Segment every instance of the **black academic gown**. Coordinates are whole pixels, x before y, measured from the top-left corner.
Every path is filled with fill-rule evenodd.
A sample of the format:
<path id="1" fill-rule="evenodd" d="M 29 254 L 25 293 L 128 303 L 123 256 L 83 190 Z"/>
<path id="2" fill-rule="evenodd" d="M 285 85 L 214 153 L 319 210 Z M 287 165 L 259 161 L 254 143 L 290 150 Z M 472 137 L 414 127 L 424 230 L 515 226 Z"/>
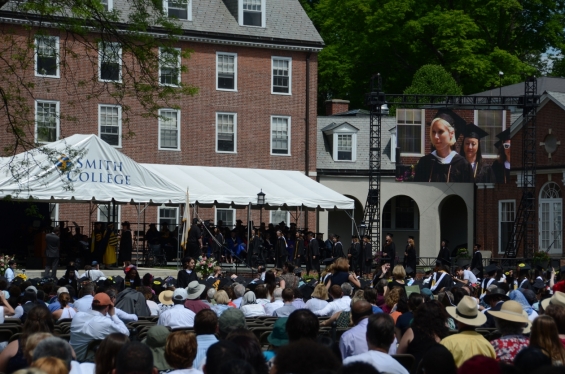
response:
<path id="1" fill-rule="evenodd" d="M 471 271 L 475 269 L 479 270 L 479 272 L 476 276 L 481 279 L 483 278 L 483 268 L 482 255 L 480 251 L 476 251 L 473 256 L 470 267 Z"/>
<path id="2" fill-rule="evenodd" d="M 444 265 L 449 266 L 451 265 L 451 261 L 450 252 L 447 246 L 443 247 L 442 246 L 438 255 L 437 260 L 441 262 L 443 266 Z"/>
<path id="3" fill-rule="evenodd" d="M 363 244 L 363 252 L 361 257 L 362 261 L 361 265 L 363 270 L 363 273 L 370 273 L 373 260 L 372 248 L 372 244 L 369 242 Z"/>
<path id="4" fill-rule="evenodd" d="M 360 243 L 356 243 L 352 242 L 350 247 L 349 254 L 349 258 L 350 268 L 353 272 L 360 268 L 359 267 L 359 257 L 361 248 L 361 244 Z"/>
<path id="5" fill-rule="evenodd" d="M 338 241 L 338 242 L 335 243 L 333 253 L 333 257 L 346 257 L 346 255 L 345 255 L 342 243 Z"/>
<path id="6" fill-rule="evenodd" d="M 465 158 L 458 154 L 455 155 L 449 164 L 442 164 L 433 154 L 429 154 L 421 158 L 415 168 L 415 174 L 414 181 L 419 182 L 472 182 L 472 169 L 470 163 Z"/>
<path id="7" fill-rule="evenodd" d="M 407 269 L 409 266 L 414 274 L 416 271 L 416 254 L 415 247 L 412 245 L 407 245 L 406 250 L 405 249 L 406 254 L 405 265 Z"/>
<path id="8" fill-rule="evenodd" d="M 278 237 L 275 246 L 275 265 L 280 268 L 282 268 L 287 259 L 288 253 L 287 248 L 287 244 L 285 238 L 281 236 L 282 237 Z"/>
<path id="9" fill-rule="evenodd" d="M 496 183 L 496 177 L 490 165 L 486 165 L 482 160 L 475 164 L 474 169 L 472 166 L 473 175 L 473 179 L 475 183 Z"/>
<path id="10" fill-rule="evenodd" d="M 383 252 L 387 255 L 384 257 L 385 261 L 389 261 L 392 269 L 395 265 L 396 257 L 396 249 L 395 244 L 396 243 L 392 242 L 391 243 L 387 245 L 383 248 Z"/>
<path id="11" fill-rule="evenodd" d="M 510 179 L 510 170 L 504 167 L 504 163 L 500 162 L 497 160 L 495 160 L 492 165 L 491 168 L 495 177 L 496 184 L 497 183 L 508 183 Z"/>

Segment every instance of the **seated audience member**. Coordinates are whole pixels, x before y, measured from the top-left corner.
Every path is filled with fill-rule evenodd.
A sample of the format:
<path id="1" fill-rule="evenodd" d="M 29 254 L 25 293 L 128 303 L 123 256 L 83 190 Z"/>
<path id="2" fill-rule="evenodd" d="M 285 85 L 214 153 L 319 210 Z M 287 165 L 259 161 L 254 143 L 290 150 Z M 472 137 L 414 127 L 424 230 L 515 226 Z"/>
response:
<path id="1" fill-rule="evenodd" d="M 270 363 L 272 360 L 275 357 L 276 353 L 280 347 L 289 344 L 289 339 L 288 334 L 286 330 L 287 317 L 281 317 L 273 324 L 273 329 L 267 338 L 269 345 L 268 350 L 263 353 L 265 357 Z"/>
<path id="2" fill-rule="evenodd" d="M 251 330 L 240 328 L 231 332 L 225 339 L 234 343 L 239 347 L 242 354 L 240 358 L 241 359 L 249 363 L 256 374 L 268 374 L 269 370 L 260 342 L 256 335 Z"/>
<path id="3" fill-rule="evenodd" d="M 141 342 L 148 346 L 153 356 L 153 361 L 155 368 L 159 371 L 166 371 L 171 369 L 170 365 L 166 362 L 164 354 L 165 352 L 166 340 L 170 333 L 171 333 L 169 329 L 164 326 L 155 325 L 150 327 L 147 333 L 146 338 Z"/>
<path id="4" fill-rule="evenodd" d="M 112 374 L 158 374 L 157 370 L 154 366 L 153 357 L 149 348 L 145 345 L 139 342 L 134 341 L 127 344 L 120 349 L 116 358 L 116 367 Z"/>
<path id="5" fill-rule="evenodd" d="M 43 340 L 36 346 L 33 353 L 32 364 L 42 358 L 50 357 L 54 357 L 62 360 L 66 368 L 70 373 L 71 369 L 71 365 L 73 354 L 71 347 L 68 342 L 62 339 L 55 337 L 51 337 Z"/>
<path id="6" fill-rule="evenodd" d="M 76 315 L 76 311 L 70 304 L 72 300 L 68 292 L 63 292 L 58 295 L 58 300 L 60 307 L 60 309 L 53 312 L 52 315 L 55 320 L 68 319 L 72 319 Z"/>
<path id="7" fill-rule="evenodd" d="M 529 345 L 529 339 L 522 334 L 529 323 L 527 316 L 525 316 L 519 303 L 511 300 L 503 303 L 500 311 L 490 311 L 495 320 L 495 326 L 500 333 L 501 337 L 492 341 L 491 344 L 496 352 L 497 360 L 511 364 L 518 352 Z"/>
<path id="8" fill-rule="evenodd" d="M 228 304 L 230 303 L 230 300 L 228 295 L 226 291 L 222 290 L 219 290 L 215 293 L 214 298 L 216 304 L 211 307 L 211 308 L 217 315 L 219 318 L 222 314 L 222 313 L 231 308 Z"/>
<path id="9" fill-rule="evenodd" d="M 351 318 L 355 326 L 343 333 L 339 341 L 339 346 L 342 358 L 343 359 L 352 356 L 367 352 L 368 348 L 366 336 L 367 331 L 368 319 L 373 313 L 371 304 L 364 300 L 358 300 L 352 304 L 351 311 Z"/>
<path id="10" fill-rule="evenodd" d="M 377 291 L 373 288 L 366 288 L 364 291 L 364 297 L 367 302 L 369 302 L 372 306 L 372 310 L 374 314 L 379 313 L 383 313 L 383 310 L 379 307 L 377 305 Z"/>
<path id="11" fill-rule="evenodd" d="M 332 316 L 334 313 L 344 311 L 350 311 L 350 305 L 351 299 L 349 296 L 345 297 L 341 286 L 337 285 L 334 285 L 330 287 L 329 293 L 334 300 L 329 303 L 323 308 L 319 310 L 314 311 L 314 314 L 321 316 Z"/>
<path id="12" fill-rule="evenodd" d="M 294 299 L 292 303 L 295 308 L 298 309 L 305 309 L 306 307 L 301 290 L 299 288 L 295 288 L 293 289 L 294 293 Z"/>
<path id="13" fill-rule="evenodd" d="M 314 289 L 311 295 L 311 297 L 306 303 L 306 308 L 313 312 L 315 312 L 322 309 L 328 305 L 328 291 L 324 284 L 318 284 Z"/>
<path id="14" fill-rule="evenodd" d="M 246 287 L 241 284 L 236 284 L 233 288 L 235 298 L 232 301 L 236 308 L 239 308 L 241 305 L 242 298 L 245 292 L 245 288 Z"/>
<path id="15" fill-rule="evenodd" d="M 256 296 L 256 298 L 257 304 L 261 305 L 264 307 L 271 302 L 271 300 L 267 298 L 268 294 L 268 291 L 265 285 L 261 284 L 256 287 L 255 288 L 254 292 Z"/>
<path id="16" fill-rule="evenodd" d="M 112 374 L 112 372 L 115 368 L 117 354 L 123 346 L 130 342 L 128 336 L 120 333 L 112 333 L 103 340 L 96 351 L 94 363 L 84 362 L 80 364 L 80 370 L 82 374 Z"/>
<path id="17" fill-rule="evenodd" d="M 395 374 L 408 374 L 407 370 L 391 356 L 388 353 L 391 345 L 395 339 L 394 328 L 394 322 L 391 316 L 383 313 L 370 315 L 368 322 L 366 333 L 366 338 L 369 351 L 349 357 L 342 361 L 344 365 L 354 362 L 365 362 L 374 366 L 379 372 Z"/>
<path id="18" fill-rule="evenodd" d="M 73 319 L 71 324 L 70 335 L 71 335 L 70 344 L 74 350 L 78 361 L 84 360 L 89 343 L 94 340 L 102 340 L 111 333 L 121 333 L 129 336 L 129 330 L 122 321 L 116 316 L 114 307 L 109 297 L 106 293 L 99 293 L 94 296 L 92 303 L 92 309 L 88 312 L 78 312 Z"/>
<path id="19" fill-rule="evenodd" d="M 23 354 L 28 338 L 35 333 L 49 333 L 53 334 L 54 330 L 54 323 L 51 314 L 46 306 L 37 306 L 31 309 L 26 320 L 23 325 L 21 334 L 19 338 L 9 343 L 0 355 L 0 372 L 7 374 L 10 374 L 20 369 L 25 368 L 28 364 Z"/>
<path id="20" fill-rule="evenodd" d="M 184 304 L 185 308 L 192 310 L 195 314 L 204 309 L 210 309 L 210 305 L 203 302 L 200 298 L 204 291 L 206 287 L 204 284 L 201 284 L 197 281 L 193 281 L 188 284 L 187 290 L 187 299 Z"/>
<path id="21" fill-rule="evenodd" d="M 256 296 L 253 291 L 248 291 L 243 297 L 240 309 L 244 314 L 246 318 L 260 316 L 265 316 L 266 314 L 263 305 L 257 303 Z"/>
<path id="22" fill-rule="evenodd" d="M 545 309 L 545 314 L 552 317 L 556 323 L 560 341 L 565 348 L 565 306 L 557 304 L 550 304 Z"/>
<path id="23" fill-rule="evenodd" d="M 458 327 L 459 333 L 444 338 L 441 342 L 453 355 L 457 367 L 459 367 L 468 359 L 476 355 L 481 355 L 496 359 L 496 354 L 491 344 L 480 334 L 475 331 L 475 328 L 481 326 L 485 323 L 487 318 L 484 314 L 479 312 L 476 300 L 469 296 L 465 296 L 456 307 L 447 307 L 446 311 L 455 321 Z"/>
<path id="24" fill-rule="evenodd" d="M 57 296 L 51 299 L 51 301 L 48 305 L 49 311 L 54 312 L 61 309 L 61 305 L 59 301 L 58 300 L 58 296 L 62 293 L 69 293 L 69 289 L 65 287 L 59 287 L 57 290 Z M 72 308 L 74 305 L 72 298 L 71 297 L 71 300 L 69 304 Z"/>
<path id="25" fill-rule="evenodd" d="M 87 312 L 91 310 L 91 306 L 94 298 L 95 293 L 95 289 L 93 284 L 89 283 L 82 287 L 79 293 L 79 299 L 73 303 L 74 308 L 79 312 Z"/>
<path id="26" fill-rule="evenodd" d="M 273 315 L 274 311 L 280 308 L 284 305 L 284 302 L 282 298 L 282 294 L 283 290 L 280 288 L 276 288 L 273 292 L 273 302 L 270 303 L 265 305 L 265 311 L 266 315 L 271 316 Z"/>
<path id="27" fill-rule="evenodd" d="M 195 314 L 192 310 L 185 308 L 184 304 L 187 298 L 187 291 L 183 288 L 177 288 L 173 294 L 173 301 L 174 305 L 172 309 L 167 310 L 161 314 L 158 320 L 158 325 L 170 327 L 171 329 L 187 327 L 193 327 Z"/>
<path id="28" fill-rule="evenodd" d="M 522 371 L 522 373 L 532 373 L 536 372 L 539 368 L 547 367 L 552 365 L 552 360 L 542 349 L 533 347 L 530 346 L 521 350 L 516 356 L 514 362 L 514 366 L 520 368 Z"/>
<path id="29" fill-rule="evenodd" d="M 397 318 L 396 323 L 397 338 L 400 340 L 402 336 L 410 326 L 412 322 L 414 315 L 414 311 L 423 303 L 424 299 L 422 295 L 415 292 L 410 294 L 408 298 L 408 311 L 404 312 L 402 315 Z"/>
<path id="30" fill-rule="evenodd" d="M 207 374 L 224 374 L 220 369 L 223 363 L 236 359 L 240 359 L 242 355 L 241 350 L 236 344 L 230 341 L 223 340 L 210 346 L 206 354 L 206 361 L 203 371 Z"/>
<path id="31" fill-rule="evenodd" d="M 286 331 L 290 342 L 294 342 L 303 339 L 308 339 L 314 341 L 317 339 L 320 326 L 318 317 L 308 309 L 299 309 L 290 314 L 286 323 Z"/>
<path id="32" fill-rule="evenodd" d="M 119 318 L 125 323 L 133 322 L 138 321 L 138 317 L 137 315 L 132 313 L 128 313 L 123 310 L 119 308 L 115 308 L 115 312 L 118 317 Z M 115 304 L 118 295 L 118 291 L 116 287 L 111 287 L 107 288 L 104 292 L 109 296 L 112 303 Z"/>
<path id="33" fill-rule="evenodd" d="M 220 316 L 218 320 L 219 328 L 219 335 L 220 339 L 225 339 L 230 332 L 236 329 L 241 328 L 247 328 L 245 317 L 240 309 L 233 308 L 229 308 Z"/>
<path id="34" fill-rule="evenodd" d="M 65 365 L 64 361 L 58 358 L 47 356 L 49 357 L 44 357 L 37 360 L 32 363 L 30 368 L 34 368 L 39 370 L 41 372 L 47 374 L 69 374 L 69 369 Z"/>
<path id="35" fill-rule="evenodd" d="M 219 329 L 218 320 L 216 313 L 209 309 L 204 309 L 195 314 L 194 331 L 196 335 L 197 347 L 197 352 L 194 360 L 193 367 L 199 369 L 206 356 L 206 353 L 210 346 L 218 342 L 215 334 L 217 334 Z"/>
<path id="36" fill-rule="evenodd" d="M 169 373 L 186 374 L 202 374 L 202 372 L 192 367 L 197 351 L 197 344 L 195 335 L 187 331 L 177 331 L 172 333 L 168 336 L 165 351 L 165 358 L 170 366 L 174 369 Z"/>
<path id="37" fill-rule="evenodd" d="M 282 373 L 309 374 L 319 372 L 334 372 L 340 368 L 341 364 L 329 348 L 307 339 L 283 346 L 279 349 L 274 359 L 273 368 L 270 373 Z"/>
<path id="38" fill-rule="evenodd" d="M 491 328 L 495 327 L 494 317 L 489 313 L 492 311 L 499 311 L 505 301 L 509 300 L 509 298 L 504 290 L 498 287 L 488 293 L 483 297 L 483 301 L 491 307 L 484 312 L 487 319 L 486 323 L 481 327 Z"/>
<path id="39" fill-rule="evenodd" d="M 33 354 L 35 349 L 40 342 L 45 339 L 50 338 L 55 336 L 49 333 L 40 332 L 42 333 L 35 333 L 29 336 L 26 342 L 26 344 L 23 350 L 24 356 L 28 364 L 31 364 L 33 361 Z"/>
<path id="40" fill-rule="evenodd" d="M 285 288 L 282 292 L 283 306 L 275 310 L 272 315 L 276 317 L 288 317 L 292 312 L 296 310 L 296 307 L 292 303 L 294 300 L 294 292 L 292 288 Z"/>
<path id="41" fill-rule="evenodd" d="M 553 317 L 546 315 L 542 315 L 535 319 L 531 326 L 530 347 L 540 348 L 552 361 L 552 365 L 561 366 L 565 365 L 565 348 L 559 339 L 557 327 Z"/>
<path id="42" fill-rule="evenodd" d="M 158 294 L 159 305 L 158 303 L 159 311 L 159 315 L 165 311 L 170 309 L 174 306 L 173 299 L 173 293 L 175 293 L 171 290 L 165 290 Z"/>
<path id="43" fill-rule="evenodd" d="M 422 369 L 416 373 L 419 374 L 427 373 L 430 374 L 457 374 L 457 368 L 453 356 L 449 350 L 442 345 L 438 344 L 433 344 L 426 352 L 419 364 L 418 360 L 414 363 Z"/>
<path id="44" fill-rule="evenodd" d="M 101 278 L 105 277 L 104 273 L 100 270 L 100 266 L 97 261 L 92 261 L 90 269 L 86 270 L 79 278 L 87 278 L 92 282 L 96 282 Z"/>

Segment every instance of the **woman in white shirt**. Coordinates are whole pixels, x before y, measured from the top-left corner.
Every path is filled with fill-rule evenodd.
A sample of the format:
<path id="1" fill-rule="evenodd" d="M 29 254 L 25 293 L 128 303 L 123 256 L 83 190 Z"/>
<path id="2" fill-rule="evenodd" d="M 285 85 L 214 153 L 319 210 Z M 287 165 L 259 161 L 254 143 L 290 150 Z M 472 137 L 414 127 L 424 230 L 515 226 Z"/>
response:
<path id="1" fill-rule="evenodd" d="M 8 263 L 8 267 L 5 272 L 5 276 L 6 280 L 8 283 L 9 285 L 15 278 L 15 270 L 17 266 L 16 261 L 12 260 L 11 259 Z"/>
<path id="2" fill-rule="evenodd" d="M 308 309 L 313 312 L 323 309 L 328 303 L 326 300 L 328 299 L 328 292 L 324 284 L 320 282 L 315 288 L 311 295 L 311 299 L 308 300 L 305 305 L 306 309 Z"/>
<path id="3" fill-rule="evenodd" d="M 142 291 L 146 300 L 146 303 L 149 310 L 150 310 L 151 316 L 159 316 L 159 313 L 160 309 L 158 305 L 154 300 L 153 302 L 153 293 L 151 288 L 149 287 L 143 287 Z"/>
<path id="4" fill-rule="evenodd" d="M 72 319 L 77 313 L 75 309 L 69 306 L 71 299 L 69 292 L 63 292 L 58 295 L 58 300 L 61 306 L 61 309 L 57 310 L 52 313 L 53 319 L 57 320 L 68 319 Z"/>
<path id="5" fill-rule="evenodd" d="M 249 317 L 264 316 L 266 315 L 263 305 L 257 303 L 255 294 L 253 291 L 249 291 L 244 294 L 240 308 L 243 313 L 245 317 Z"/>

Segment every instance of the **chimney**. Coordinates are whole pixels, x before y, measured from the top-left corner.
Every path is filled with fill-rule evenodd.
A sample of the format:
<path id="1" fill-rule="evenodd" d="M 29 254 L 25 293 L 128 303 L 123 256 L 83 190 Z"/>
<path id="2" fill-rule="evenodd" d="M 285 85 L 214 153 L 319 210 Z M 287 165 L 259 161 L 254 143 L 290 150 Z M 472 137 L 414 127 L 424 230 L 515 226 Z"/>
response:
<path id="1" fill-rule="evenodd" d="M 331 99 L 333 100 L 329 100 L 325 101 L 326 115 L 326 116 L 330 116 L 336 114 L 346 112 L 349 110 L 349 105 L 350 101 L 346 100 L 336 99 Z"/>

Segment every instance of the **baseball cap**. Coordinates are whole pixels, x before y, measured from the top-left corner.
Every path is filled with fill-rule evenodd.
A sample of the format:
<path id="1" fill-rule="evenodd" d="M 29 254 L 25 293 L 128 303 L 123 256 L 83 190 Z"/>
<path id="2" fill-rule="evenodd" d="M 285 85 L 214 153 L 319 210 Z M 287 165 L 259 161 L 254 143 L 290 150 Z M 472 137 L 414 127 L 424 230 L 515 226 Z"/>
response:
<path id="1" fill-rule="evenodd" d="M 92 304 L 94 305 L 101 306 L 106 306 L 110 305 L 113 306 L 113 304 L 110 298 L 106 293 L 102 292 L 98 293 L 94 296 Z"/>
<path id="2" fill-rule="evenodd" d="M 68 288 L 64 287 L 59 287 L 61 288 L 58 288 L 57 292 L 57 296 L 58 296 L 62 293 L 69 293 L 69 292 Z"/>
<path id="3" fill-rule="evenodd" d="M 178 288 L 177 290 L 176 288 L 173 294 L 173 300 L 179 301 L 183 301 L 187 299 L 188 297 L 188 295 L 186 289 L 182 288 Z"/>
<path id="4" fill-rule="evenodd" d="M 92 261 L 91 266 L 95 266 L 99 264 L 98 263 L 97 261 Z"/>

